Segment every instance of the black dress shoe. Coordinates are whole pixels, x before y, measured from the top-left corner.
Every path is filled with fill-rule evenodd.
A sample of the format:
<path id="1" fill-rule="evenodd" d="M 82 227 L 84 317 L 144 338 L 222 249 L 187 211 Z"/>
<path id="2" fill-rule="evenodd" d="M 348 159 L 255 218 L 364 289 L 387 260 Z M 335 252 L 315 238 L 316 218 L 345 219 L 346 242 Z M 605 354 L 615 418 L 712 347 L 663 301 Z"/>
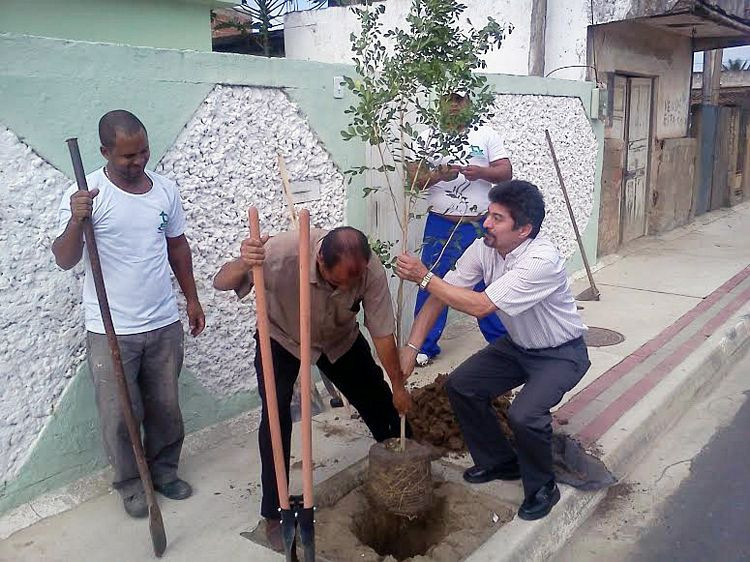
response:
<path id="1" fill-rule="evenodd" d="M 474 484 L 485 483 L 494 480 L 516 480 L 520 478 L 520 470 L 517 463 L 510 463 L 512 464 L 503 465 L 487 468 L 474 466 L 466 470 L 463 474 L 464 481 Z"/>
<path id="2" fill-rule="evenodd" d="M 168 483 L 154 486 L 155 491 L 156 491 L 168 498 L 174 500 L 182 500 L 192 496 L 192 487 L 186 482 L 178 478 L 178 479 Z"/>
<path id="3" fill-rule="evenodd" d="M 518 511 L 519 518 L 529 521 L 540 519 L 546 516 L 560 499 L 560 492 L 555 482 L 553 481 L 544 486 L 531 497 L 524 500 Z"/>

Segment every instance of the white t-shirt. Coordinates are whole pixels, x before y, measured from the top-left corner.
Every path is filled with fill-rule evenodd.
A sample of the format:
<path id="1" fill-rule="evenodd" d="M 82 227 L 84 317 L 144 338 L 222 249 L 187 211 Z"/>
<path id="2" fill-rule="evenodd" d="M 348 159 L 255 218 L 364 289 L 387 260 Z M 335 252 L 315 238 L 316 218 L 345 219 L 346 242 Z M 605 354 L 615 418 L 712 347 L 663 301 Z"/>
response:
<path id="1" fill-rule="evenodd" d="M 493 184 L 485 180 L 468 181 L 460 172 L 455 180 L 439 182 L 430 187 L 428 191 L 428 209 L 441 214 L 459 216 L 473 216 L 485 213 L 489 204 L 488 193 Z M 492 162 L 509 157 L 504 145 L 502 137 L 496 130 L 483 124 L 477 128 L 467 131 L 466 152 L 469 156 L 468 162 L 464 164 L 488 167 Z M 456 163 L 452 158 L 438 155 L 431 160 L 432 165 Z M 429 130 L 421 134 L 426 143 L 431 135 Z"/>
<path id="2" fill-rule="evenodd" d="M 146 171 L 153 184 L 151 190 L 143 194 L 132 194 L 122 190 L 111 183 L 101 168 L 86 176 L 89 189 L 99 188 L 100 192 L 94 199 L 92 217 L 96 241 L 115 332 L 119 335 L 140 333 L 161 328 L 178 320 L 179 316 L 171 279 L 166 240 L 183 235 L 185 224 L 184 213 L 176 183 L 160 175 Z M 83 291 L 86 329 L 92 332 L 105 334 L 87 252 L 84 247 L 85 277 Z M 70 197 L 78 188 L 74 183 L 64 195 L 59 208 L 59 235 L 64 231 L 71 216 Z"/>

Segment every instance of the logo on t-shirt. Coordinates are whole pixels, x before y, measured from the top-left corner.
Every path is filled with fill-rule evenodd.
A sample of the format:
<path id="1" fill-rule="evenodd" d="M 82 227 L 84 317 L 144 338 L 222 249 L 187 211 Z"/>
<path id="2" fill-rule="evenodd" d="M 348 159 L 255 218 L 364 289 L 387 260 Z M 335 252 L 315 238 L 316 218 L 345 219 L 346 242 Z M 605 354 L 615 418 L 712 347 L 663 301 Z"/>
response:
<path id="1" fill-rule="evenodd" d="M 163 233 L 165 230 L 168 224 L 168 216 L 163 210 L 159 215 L 162 221 L 158 228 L 158 231 Z"/>
<path id="2" fill-rule="evenodd" d="M 471 145 L 470 148 L 470 156 L 473 158 L 483 157 L 484 156 L 484 152 L 480 146 L 475 145 Z"/>

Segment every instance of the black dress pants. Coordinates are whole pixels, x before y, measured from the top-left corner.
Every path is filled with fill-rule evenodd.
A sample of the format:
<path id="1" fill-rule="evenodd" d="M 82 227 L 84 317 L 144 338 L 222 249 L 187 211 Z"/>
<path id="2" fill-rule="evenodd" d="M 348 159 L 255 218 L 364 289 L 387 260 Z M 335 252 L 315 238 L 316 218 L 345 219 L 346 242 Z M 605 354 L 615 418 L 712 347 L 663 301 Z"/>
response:
<path id="1" fill-rule="evenodd" d="M 333 364 L 324 354 L 317 362 L 317 366 L 357 410 L 377 442 L 400 435 L 400 418 L 392 402 L 392 393 L 384 378 L 383 370 L 375 363 L 368 343 L 360 332 L 352 347 Z M 271 347 L 275 377 L 277 398 L 287 477 L 289 473 L 292 425 L 290 407 L 294 385 L 298 376 L 300 361 L 272 338 Z M 279 519 L 279 505 L 267 411 L 261 358 L 258 346 L 255 361 L 259 392 L 263 400 L 262 415 L 259 431 L 259 446 L 262 469 L 261 474 L 262 493 L 261 514 L 264 518 Z M 411 433 L 407 426 L 407 434 Z"/>

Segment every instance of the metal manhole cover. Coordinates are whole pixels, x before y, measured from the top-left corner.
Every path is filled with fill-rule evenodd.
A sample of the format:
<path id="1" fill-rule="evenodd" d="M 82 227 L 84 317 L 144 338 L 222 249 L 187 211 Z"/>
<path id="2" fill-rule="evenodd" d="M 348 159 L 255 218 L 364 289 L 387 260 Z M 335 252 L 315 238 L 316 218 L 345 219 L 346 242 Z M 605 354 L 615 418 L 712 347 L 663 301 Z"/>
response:
<path id="1" fill-rule="evenodd" d="M 624 335 L 613 330 L 596 327 L 589 327 L 588 331 L 584 337 L 587 347 L 600 347 L 616 345 L 624 341 L 625 339 Z"/>

